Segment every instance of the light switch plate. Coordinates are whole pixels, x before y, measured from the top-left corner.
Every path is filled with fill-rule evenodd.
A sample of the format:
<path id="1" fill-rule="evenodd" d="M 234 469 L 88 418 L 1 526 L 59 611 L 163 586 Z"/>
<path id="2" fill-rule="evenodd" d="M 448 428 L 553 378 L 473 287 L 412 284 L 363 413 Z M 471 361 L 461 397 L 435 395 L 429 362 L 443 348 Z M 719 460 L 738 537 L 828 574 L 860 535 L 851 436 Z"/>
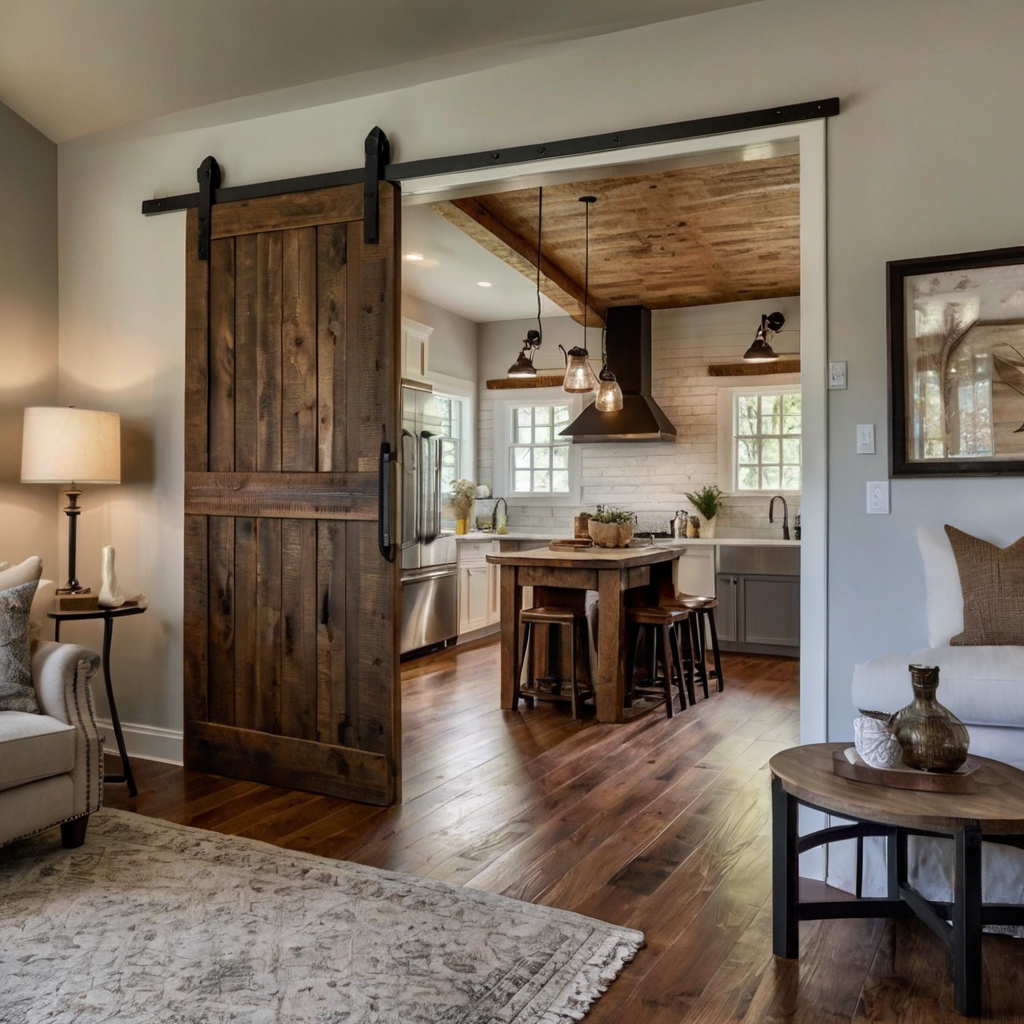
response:
<path id="1" fill-rule="evenodd" d="M 866 485 L 867 495 L 867 514 L 890 514 L 890 490 L 889 481 L 868 481 Z"/>
<path id="2" fill-rule="evenodd" d="M 875 448 L 874 424 L 858 424 L 856 428 L 856 452 L 859 454 L 875 454 Z"/>
<path id="3" fill-rule="evenodd" d="M 844 360 L 843 361 L 829 362 L 829 378 L 828 389 L 847 389 L 847 364 Z"/>

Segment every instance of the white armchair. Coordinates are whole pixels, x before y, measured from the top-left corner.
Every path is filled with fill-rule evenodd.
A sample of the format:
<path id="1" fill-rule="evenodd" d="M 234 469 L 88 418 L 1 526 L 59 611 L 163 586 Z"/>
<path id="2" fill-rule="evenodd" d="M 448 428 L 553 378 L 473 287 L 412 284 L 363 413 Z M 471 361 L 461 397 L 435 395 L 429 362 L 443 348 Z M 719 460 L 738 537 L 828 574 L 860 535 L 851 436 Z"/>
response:
<path id="1" fill-rule="evenodd" d="M 60 824 L 63 846 L 70 848 L 83 844 L 89 815 L 101 807 L 103 791 L 103 765 L 102 742 L 93 713 L 89 682 L 100 666 L 98 655 L 76 644 L 40 642 L 32 660 L 32 676 L 41 714 L 0 711 L 0 845 Z"/>

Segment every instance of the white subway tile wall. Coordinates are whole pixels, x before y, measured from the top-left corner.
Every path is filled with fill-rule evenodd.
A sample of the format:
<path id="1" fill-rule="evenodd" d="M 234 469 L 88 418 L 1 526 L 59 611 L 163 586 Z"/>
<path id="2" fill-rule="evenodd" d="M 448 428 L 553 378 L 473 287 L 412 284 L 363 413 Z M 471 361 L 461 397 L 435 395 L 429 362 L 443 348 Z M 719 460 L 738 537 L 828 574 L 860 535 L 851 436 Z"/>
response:
<path id="1" fill-rule="evenodd" d="M 744 378 L 708 376 L 708 363 L 740 359 L 753 338 L 762 313 L 779 309 L 788 317 L 783 331 L 772 340 L 779 353 L 796 354 L 799 350 L 799 297 L 654 311 L 652 321 L 653 395 L 678 430 L 675 444 L 589 444 L 581 447 L 582 509 L 593 509 L 599 502 L 636 510 L 640 530 L 667 530 L 678 508 L 691 510 L 684 493 L 718 482 L 718 389 L 743 384 Z M 767 521 L 768 497 L 727 497 L 715 524 L 718 535 L 761 539 L 781 536 L 781 524 Z M 508 500 L 509 529 L 571 533 L 574 507 Z M 478 411 L 479 480 L 490 485 L 495 496 L 506 492 L 506 483 L 493 481 L 494 393 L 481 389 Z M 790 523 L 799 511 L 799 495 L 788 498 Z M 759 377 L 745 380 L 765 384 L 769 378 Z"/>

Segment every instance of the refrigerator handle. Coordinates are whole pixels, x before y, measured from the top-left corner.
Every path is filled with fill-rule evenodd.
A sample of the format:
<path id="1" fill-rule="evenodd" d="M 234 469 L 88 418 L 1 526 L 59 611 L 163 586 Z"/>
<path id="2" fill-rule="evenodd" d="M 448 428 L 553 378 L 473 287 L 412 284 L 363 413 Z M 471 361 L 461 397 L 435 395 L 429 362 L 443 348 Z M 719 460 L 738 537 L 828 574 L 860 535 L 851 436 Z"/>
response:
<path id="1" fill-rule="evenodd" d="M 434 455 L 435 459 L 435 479 L 434 488 L 435 510 L 435 528 L 436 526 L 435 538 L 441 535 L 442 507 L 441 482 L 442 462 L 442 442 L 440 437 L 434 439 L 436 443 L 435 451 Z"/>
<path id="2" fill-rule="evenodd" d="M 430 475 L 431 471 L 429 453 L 429 439 L 421 436 L 418 442 L 421 457 L 418 475 L 418 482 L 420 498 L 419 505 L 419 539 L 421 543 L 429 543 L 434 539 L 432 524 L 429 523 L 428 518 L 433 509 L 433 502 L 428 500 L 429 485 L 432 478 Z"/>

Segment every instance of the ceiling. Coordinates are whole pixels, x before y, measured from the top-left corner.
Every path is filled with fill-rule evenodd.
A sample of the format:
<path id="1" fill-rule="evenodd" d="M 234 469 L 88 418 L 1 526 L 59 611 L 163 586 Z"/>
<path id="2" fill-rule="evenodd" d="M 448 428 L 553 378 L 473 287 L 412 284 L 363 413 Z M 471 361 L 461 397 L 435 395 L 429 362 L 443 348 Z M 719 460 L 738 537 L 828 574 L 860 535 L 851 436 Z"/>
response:
<path id="1" fill-rule="evenodd" d="M 760 159 L 740 159 L 741 154 L 729 153 L 719 162 L 544 185 L 541 274 L 544 316 L 569 314 L 582 323 L 585 276 L 585 209 L 578 197 L 588 194 L 598 199 L 590 207 L 589 302 L 592 326 L 601 323 L 606 307 L 639 303 L 657 309 L 799 295 L 799 156 L 792 152 Z M 421 254 L 423 261 L 403 264 L 403 289 L 477 322 L 535 316 L 536 292 L 538 190 L 534 187 L 405 208 L 403 219 L 403 252 Z M 477 281 L 489 281 L 494 287 L 481 290 Z"/>
<path id="2" fill-rule="evenodd" d="M 756 0 L 443 0 L 373 0 L 83 0 L 0 0 L 0 99 L 56 143 L 170 114 L 261 95 L 266 102 L 246 106 L 244 117 L 365 95 L 522 59 L 552 44 L 740 5 Z M 241 119 L 238 108 L 224 119 Z"/>

